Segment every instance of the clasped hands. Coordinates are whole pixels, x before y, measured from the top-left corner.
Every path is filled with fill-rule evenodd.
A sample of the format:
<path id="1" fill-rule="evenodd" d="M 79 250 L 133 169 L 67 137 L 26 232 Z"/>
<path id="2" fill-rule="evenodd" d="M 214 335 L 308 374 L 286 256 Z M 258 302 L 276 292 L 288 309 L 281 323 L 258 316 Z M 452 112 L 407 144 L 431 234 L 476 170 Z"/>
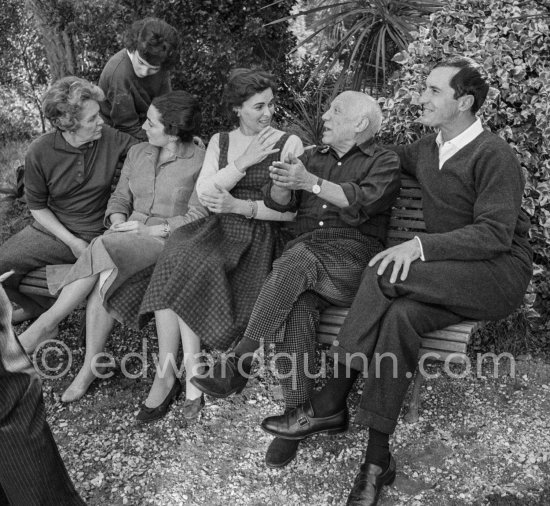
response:
<path id="1" fill-rule="evenodd" d="M 143 223 L 138 221 L 133 220 L 131 221 L 126 221 L 112 224 L 109 229 L 114 232 L 125 232 L 144 235 L 150 235 L 151 231 L 151 227 L 148 226 Z"/>
<path id="2" fill-rule="evenodd" d="M 218 214 L 227 213 L 235 213 L 237 201 L 228 191 L 217 184 L 214 184 L 214 190 L 204 192 L 201 196 L 201 202 L 207 207 L 210 212 Z"/>
<path id="3" fill-rule="evenodd" d="M 317 176 L 309 173 L 303 164 L 294 154 L 290 154 L 286 162 L 275 161 L 272 166 L 269 167 L 270 175 L 274 185 L 289 190 L 304 190 L 311 191 L 312 187 L 317 183 Z"/>
<path id="4" fill-rule="evenodd" d="M 393 262 L 392 272 L 390 278 L 390 283 L 395 283 L 401 270 L 400 280 L 405 281 L 408 275 L 412 263 L 421 257 L 421 248 L 418 240 L 414 238 L 413 239 L 387 249 L 374 256 L 369 262 L 368 266 L 371 267 L 375 266 L 377 262 L 380 262 L 377 269 L 377 274 L 382 275 L 388 266 Z"/>

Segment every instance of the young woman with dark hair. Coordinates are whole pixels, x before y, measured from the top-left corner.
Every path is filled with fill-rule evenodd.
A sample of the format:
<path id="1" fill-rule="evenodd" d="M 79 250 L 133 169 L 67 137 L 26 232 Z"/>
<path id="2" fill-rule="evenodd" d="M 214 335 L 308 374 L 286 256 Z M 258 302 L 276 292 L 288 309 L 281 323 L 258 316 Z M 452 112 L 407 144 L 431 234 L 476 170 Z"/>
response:
<path id="1" fill-rule="evenodd" d="M 145 18 L 132 24 L 124 36 L 125 48 L 116 53 L 106 64 L 99 79 L 99 85 L 105 93 L 105 101 L 101 103 L 101 113 L 106 123 L 141 140 L 146 140 L 145 132 L 141 128 L 152 99 L 171 90 L 169 69 L 179 60 L 179 42 L 176 29 L 162 20 L 155 18 Z"/>

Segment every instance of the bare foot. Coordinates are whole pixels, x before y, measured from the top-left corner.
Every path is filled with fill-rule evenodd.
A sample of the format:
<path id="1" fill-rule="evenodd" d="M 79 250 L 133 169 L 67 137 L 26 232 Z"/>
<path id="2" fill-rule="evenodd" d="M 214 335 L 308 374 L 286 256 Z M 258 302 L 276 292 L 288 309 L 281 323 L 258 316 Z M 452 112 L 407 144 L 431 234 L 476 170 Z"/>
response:
<path id="1" fill-rule="evenodd" d="M 73 402 L 78 400 L 85 395 L 90 386 L 96 378 L 96 377 L 90 370 L 82 368 L 77 375 L 69 387 L 65 391 L 62 395 L 61 400 L 62 402 L 67 403 Z"/>
<path id="2" fill-rule="evenodd" d="M 55 339 L 59 333 L 59 329 L 57 325 L 51 329 L 47 329 L 40 325 L 38 321 L 34 323 L 18 337 L 21 344 L 27 354 L 32 354 L 41 342 L 51 339 Z"/>

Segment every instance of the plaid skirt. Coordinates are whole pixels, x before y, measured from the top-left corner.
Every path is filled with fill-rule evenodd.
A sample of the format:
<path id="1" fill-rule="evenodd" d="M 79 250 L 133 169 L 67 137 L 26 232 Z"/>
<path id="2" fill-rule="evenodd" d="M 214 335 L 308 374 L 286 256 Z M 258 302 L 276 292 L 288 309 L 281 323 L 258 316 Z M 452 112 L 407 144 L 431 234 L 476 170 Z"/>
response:
<path id="1" fill-rule="evenodd" d="M 203 345 L 224 350 L 242 337 L 255 302 L 265 279 L 271 270 L 272 262 L 281 254 L 288 236 L 282 229 L 280 223 L 257 220 L 250 220 L 235 214 L 212 215 L 179 228 L 170 237 L 155 267 L 142 271 L 131 278 L 112 295 L 110 303 L 116 317 L 130 326 L 141 328 L 148 322 L 154 310 L 171 309 L 180 316 L 200 338 Z"/>

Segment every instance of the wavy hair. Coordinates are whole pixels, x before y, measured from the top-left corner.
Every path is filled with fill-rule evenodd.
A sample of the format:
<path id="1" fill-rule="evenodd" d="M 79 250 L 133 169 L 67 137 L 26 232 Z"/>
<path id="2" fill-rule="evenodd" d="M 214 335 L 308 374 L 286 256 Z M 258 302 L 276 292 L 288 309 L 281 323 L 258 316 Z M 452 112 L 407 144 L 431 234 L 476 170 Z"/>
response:
<path id="1" fill-rule="evenodd" d="M 80 122 L 83 103 L 88 100 L 93 100 L 99 102 L 105 99 L 104 92 L 97 86 L 84 79 L 73 76 L 68 76 L 58 80 L 47 90 L 42 99 L 42 108 L 44 115 L 50 122 L 52 126 L 62 131 L 75 132 L 80 126 Z"/>
<path id="2" fill-rule="evenodd" d="M 275 93 L 277 84 L 275 76 L 270 73 L 260 69 L 237 68 L 230 71 L 228 82 L 225 87 L 223 97 L 225 102 L 230 109 L 239 106 L 244 102 L 257 93 L 259 93 L 269 88 Z"/>
<path id="3" fill-rule="evenodd" d="M 142 59 L 152 66 L 159 66 L 165 70 L 174 66 L 179 59 L 179 48 L 180 44 L 178 35 L 176 29 L 164 21 L 158 18 L 150 17 L 134 22 L 126 32 L 124 36 L 124 43 L 127 50 L 131 52 L 137 51 Z"/>

